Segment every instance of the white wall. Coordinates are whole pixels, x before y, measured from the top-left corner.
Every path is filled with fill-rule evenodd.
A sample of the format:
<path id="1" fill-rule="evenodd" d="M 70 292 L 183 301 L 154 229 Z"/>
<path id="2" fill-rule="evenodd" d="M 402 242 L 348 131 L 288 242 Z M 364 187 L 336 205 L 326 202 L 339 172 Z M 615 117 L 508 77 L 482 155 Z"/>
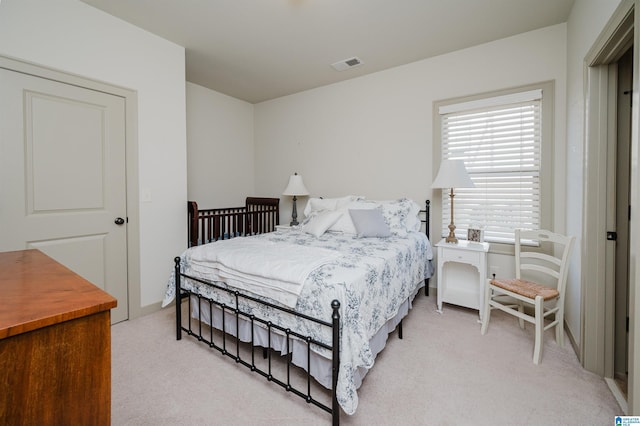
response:
<path id="1" fill-rule="evenodd" d="M 213 208 L 245 205 L 245 196 L 259 196 L 265 194 L 256 194 L 254 184 L 253 105 L 192 83 L 187 82 L 186 90 L 187 104 L 187 144 L 188 196 L 190 200 L 196 200 L 201 208 Z"/>
<path id="2" fill-rule="evenodd" d="M 131 89 L 137 92 L 138 106 L 138 164 L 140 192 L 151 195 L 151 201 L 140 204 L 140 298 L 142 306 L 158 303 L 162 299 L 171 267 L 171 260 L 186 247 L 186 140 L 184 48 L 162 39 L 78 1 L 72 0 L 3 0 L 0 4 L 0 54 Z M 137 281 L 139 277 L 130 277 L 130 280 Z"/>
<path id="3" fill-rule="evenodd" d="M 295 171 L 302 175 L 311 195 L 334 196 L 350 193 L 362 194 L 370 198 L 392 198 L 406 196 L 421 202 L 427 198 L 437 201 L 440 191 L 431 193 L 430 186 L 434 172 L 432 168 L 432 105 L 433 101 L 555 79 L 556 86 L 555 119 L 556 158 L 564 165 L 565 131 L 565 25 L 561 24 L 366 76 L 257 104 L 255 112 L 256 186 L 258 192 L 278 194 L 286 187 L 288 175 Z M 556 167 L 556 226 L 564 230 L 564 168 Z"/>
<path id="4" fill-rule="evenodd" d="M 565 232 L 566 195 L 565 174 L 566 152 L 566 102 L 566 25 L 562 24 L 534 31 L 324 87 L 257 104 L 255 110 L 256 188 L 260 193 L 278 195 L 285 188 L 289 174 L 296 172 L 302 175 L 306 186 L 313 196 L 337 196 L 349 193 L 363 195 L 373 199 L 386 199 L 406 196 L 420 203 L 430 197 L 434 206 L 432 230 L 440 229 L 440 190 L 432 191 L 430 187 L 435 171 L 432 167 L 433 116 L 432 109 L 434 101 L 551 80 L 555 80 L 554 129 L 554 228 L 559 232 Z M 506 256 L 490 255 L 489 266 L 498 266 L 505 274 L 512 264 Z M 282 221 L 287 223 L 291 213 L 290 199 L 282 197 Z M 579 321 L 572 325 L 578 330 Z"/>

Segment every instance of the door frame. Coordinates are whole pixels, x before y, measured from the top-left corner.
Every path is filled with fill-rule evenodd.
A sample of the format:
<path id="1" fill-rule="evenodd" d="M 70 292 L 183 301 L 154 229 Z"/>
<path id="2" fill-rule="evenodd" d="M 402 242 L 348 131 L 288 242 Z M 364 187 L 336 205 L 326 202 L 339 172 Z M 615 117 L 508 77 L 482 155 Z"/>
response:
<path id="1" fill-rule="evenodd" d="M 640 0 L 623 0 L 585 57 L 585 133 L 583 218 L 581 264 L 582 285 L 580 359 L 585 368 L 604 377 L 613 374 L 613 360 L 614 302 L 614 281 L 606 278 L 613 276 L 605 260 L 613 242 L 606 240 L 607 222 L 607 182 L 609 141 L 616 137 L 615 128 L 615 96 L 611 96 L 617 82 L 614 75 L 616 67 L 611 67 L 632 44 L 634 49 L 633 70 L 633 97 L 632 112 L 630 200 L 632 211 L 630 223 L 630 286 L 629 303 L 630 311 L 628 396 L 625 409 L 630 414 L 637 414 L 640 409 L 640 392 L 634 392 L 635 384 L 640 383 L 640 369 L 635 369 L 634 356 L 635 348 L 640 342 L 638 337 L 640 319 L 634 312 L 636 307 L 640 307 L 640 293 L 635 288 L 640 279 L 640 233 L 637 228 L 640 224 L 640 187 L 638 163 L 639 145 L 638 122 L 640 112 L 638 95 L 640 31 L 636 31 L 634 22 L 638 22 Z"/>
<path id="2" fill-rule="evenodd" d="M 0 68 L 22 73 L 63 83 L 122 97 L 125 102 L 125 156 L 127 219 L 127 275 L 128 319 L 133 319 L 143 315 L 141 307 L 140 284 L 140 253 L 139 222 L 139 195 L 137 123 L 137 93 L 132 90 L 122 87 L 57 70 L 18 59 L 0 55 Z"/>

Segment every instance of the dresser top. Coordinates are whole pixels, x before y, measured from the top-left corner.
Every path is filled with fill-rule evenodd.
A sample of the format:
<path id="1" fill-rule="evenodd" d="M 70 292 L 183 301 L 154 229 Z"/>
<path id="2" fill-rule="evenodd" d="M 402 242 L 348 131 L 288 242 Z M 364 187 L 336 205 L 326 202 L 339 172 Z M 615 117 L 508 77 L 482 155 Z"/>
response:
<path id="1" fill-rule="evenodd" d="M 458 240 L 458 243 L 447 243 L 444 238 L 438 244 L 437 242 L 436 247 L 446 248 L 459 249 L 473 251 L 478 251 L 487 252 L 490 248 L 490 244 L 485 242 L 476 242 L 465 240 Z"/>
<path id="2" fill-rule="evenodd" d="M 62 322 L 82 317 L 114 308 L 117 304 L 116 299 L 104 291 L 38 250 L 24 250 L 0 253 L 0 339 L 17 335 Z"/>

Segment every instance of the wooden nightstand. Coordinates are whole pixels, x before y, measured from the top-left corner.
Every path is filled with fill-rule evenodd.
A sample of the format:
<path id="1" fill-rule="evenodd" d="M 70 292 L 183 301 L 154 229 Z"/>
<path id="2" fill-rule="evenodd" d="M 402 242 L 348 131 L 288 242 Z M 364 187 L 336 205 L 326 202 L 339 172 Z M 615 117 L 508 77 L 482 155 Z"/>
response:
<path id="1" fill-rule="evenodd" d="M 490 247 L 490 243 L 479 243 L 460 240 L 457 244 L 447 243 L 443 240 L 436 244 L 437 252 L 437 311 L 442 314 L 442 303 L 444 302 L 479 310 L 480 320 L 483 314 L 483 306 L 482 299 L 484 292 L 484 287 L 487 276 L 487 254 Z"/>

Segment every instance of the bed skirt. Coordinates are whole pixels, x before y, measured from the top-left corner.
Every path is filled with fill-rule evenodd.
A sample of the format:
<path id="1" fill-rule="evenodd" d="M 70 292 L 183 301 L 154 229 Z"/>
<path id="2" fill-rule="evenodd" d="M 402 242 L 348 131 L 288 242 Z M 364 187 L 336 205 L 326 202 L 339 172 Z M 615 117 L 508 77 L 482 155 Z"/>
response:
<path id="1" fill-rule="evenodd" d="M 287 355 L 287 346 L 293 364 L 309 372 L 318 383 L 327 389 L 331 389 L 332 383 L 332 359 L 311 348 L 310 365 L 310 370 L 307 369 L 307 343 L 296 338 L 292 338 L 288 346 L 284 334 L 272 329 L 270 339 L 270 348 L 282 355 Z M 240 331 L 239 340 L 246 343 L 253 341 L 255 345 L 265 348 L 269 347 L 269 333 L 265 327 L 257 323 L 253 323 L 253 336 L 250 321 L 241 317 L 236 328 L 236 318 L 234 313 L 226 310 L 224 323 L 225 331 L 232 336 L 237 337 L 237 327 Z M 397 314 L 383 325 L 370 340 L 369 344 L 374 357 L 384 349 L 389 335 L 395 330 L 412 307 L 413 300 L 420 290 L 424 287 L 425 283 L 421 281 L 412 294 L 398 309 Z M 209 305 L 205 299 L 201 301 L 203 308 L 199 308 L 197 297 L 192 295 L 190 304 L 192 309 L 191 315 L 193 319 L 202 321 L 207 326 L 211 325 Z M 221 330 L 223 326 L 222 310 L 214 305 L 211 311 L 213 318 L 213 328 Z M 354 377 L 356 389 L 360 387 L 365 376 L 370 369 L 365 367 L 359 367 Z"/>

